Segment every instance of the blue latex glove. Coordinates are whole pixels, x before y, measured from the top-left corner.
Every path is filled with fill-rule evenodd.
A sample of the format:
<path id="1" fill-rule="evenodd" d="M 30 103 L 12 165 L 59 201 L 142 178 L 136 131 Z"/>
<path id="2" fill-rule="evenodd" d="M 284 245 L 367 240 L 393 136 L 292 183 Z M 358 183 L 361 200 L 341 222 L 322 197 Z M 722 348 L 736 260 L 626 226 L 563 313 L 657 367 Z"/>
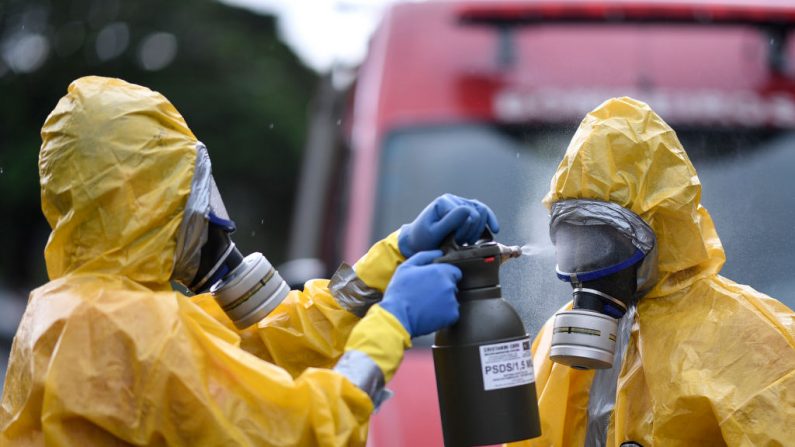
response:
<path id="1" fill-rule="evenodd" d="M 459 316 L 459 305 L 455 296 L 458 282 L 462 275 L 459 268 L 449 264 L 433 264 L 432 261 L 443 254 L 440 250 L 419 252 L 398 267 L 387 288 L 380 306 L 395 316 L 412 337 L 428 334 L 455 323 Z"/>
<path id="2" fill-rule="evenodd" d="M 403 226 L 398 237 L 398 247 L 403 256 L 409 257 L 420 251 L 437 249 L 448 235 L 455 230 L 455 239 L 459 244 L 476 242 L 483 233 L 486 225 L 495 233 L 499 232 L 499 224 L 493 211 L 486 205 L 476 200 L 466 199 L 450 194 L 444 194 L 433 201 L 422 211 L 414 221 Z"/>

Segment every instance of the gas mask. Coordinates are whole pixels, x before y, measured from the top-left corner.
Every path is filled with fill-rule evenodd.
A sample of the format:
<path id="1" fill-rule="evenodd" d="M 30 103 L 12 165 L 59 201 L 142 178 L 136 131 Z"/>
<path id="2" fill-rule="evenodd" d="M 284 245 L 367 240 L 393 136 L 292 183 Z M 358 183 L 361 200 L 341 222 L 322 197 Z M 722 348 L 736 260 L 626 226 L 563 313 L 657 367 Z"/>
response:
<path id="1" fill-rule="evenodd" d="M 639 216 L 614 203 L 589 200 L 566 200 L 554 204 L 551 211 L 550 236 L 556 250 L 557 263 L 556 272 L 559 279 L 571 283 L 573 290 L 573 309 L 557 313 L 554 322 L 550 354 L 551 360 L 579 369 L 604 369 L 613 366 L 617 335 L 618 321 L 653 284 L 656 277 L 656 248 L 654 232 Z"/>
<path id="2" fill-rule="evenodd" d="M 243 257 L 230 236 L 235 230 L 235 224 L 229 217 L 211 173 L 211 166 L 206 147 L 198 142 L 196 166 L 189 196 L 178 236 L 174 268 L 172 279 L 179 282 L 195 293 L 210 293 L 237 328 L 244 329 L 262 320 L 288 295 L 289 287 L 266 258 L 259 251 Z"/>

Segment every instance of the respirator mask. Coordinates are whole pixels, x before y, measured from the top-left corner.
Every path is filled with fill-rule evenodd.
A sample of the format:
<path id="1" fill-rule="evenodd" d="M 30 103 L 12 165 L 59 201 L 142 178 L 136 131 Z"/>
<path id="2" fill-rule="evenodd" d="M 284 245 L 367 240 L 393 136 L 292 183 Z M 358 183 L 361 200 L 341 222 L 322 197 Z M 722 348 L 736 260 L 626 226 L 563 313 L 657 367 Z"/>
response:
<path id="1" fill-rule="evenodd" d="M 252 253 L 244 257 L 233 242 L 231 236 L 235 229 L 235 224 L 229 217 L 211 173 L 211 166 L 206 147 L 198 142 L 196 166 L 189 196 L 178 236 L 174 270 L 171 278 L 197 294 L 209 292 L 238 329 L 244 329 L 260 321 L 282 302 L 289 292 L 289 287 L 268 260 L 259 252 Z"/>
<path id="2" fill-rule="evenodd" d="M 579 369 L 604 369 L 613 366 L 617 335 L 618 321 L 636 301 L 641 296 L 646 293 L 656 278 L 656 245 L 653 231 L 639 216 L 614 203 L 589 200 L 566 200 L 554 204 L 551 211 L 550 236 L 556 250 L 556 272 L 559 279 L 571 283 L 573 290 L 572 310 L 558 312 L 555 316 L 550 354 L 551 360 Z"/>

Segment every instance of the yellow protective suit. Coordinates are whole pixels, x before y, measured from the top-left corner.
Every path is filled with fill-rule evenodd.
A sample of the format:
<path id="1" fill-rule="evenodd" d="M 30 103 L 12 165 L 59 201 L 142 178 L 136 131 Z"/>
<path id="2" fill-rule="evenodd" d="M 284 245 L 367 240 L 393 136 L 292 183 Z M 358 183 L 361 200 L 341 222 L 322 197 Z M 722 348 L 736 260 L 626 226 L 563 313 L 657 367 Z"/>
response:
<path id="1" fill-rule="evenodd" d="M 238 333 L 207 295 L 191 299 L 171 290 L 169 282 L 175 255 L 176 235 L 191 186 L 197 141 L 176 109 L 160 94 L 120 80 L 92 77 L 76 80 L 43 125 L 39 166 L 43 212 L 53 230 L 44 253 L 50 282 L 33 291 L 13 344 L 0 410 L 0 445 L 258 445 L 364 445 L 372 403 L 368 395 L 337 372 L 312 366 L 331 366 L 342 353 L 357 318 L 337 305 L 321 280 L 308 283 L 303 292 L 292 292 L 277 310 L 257 327 Z M 409 337 L 396 318 L 376 305 L 349 338 L 347 347 L 370 354 L 389 380 L 409 343 Z M 379 265 L 378 257 L 394 262 L 389 240 L 368 253 L 369 264 Z M 379 333 L 375 343 L 367 329 Z"/>
<path id="2" fill-rule="evenodd" d="M 304 292 L 292 291 L 284 301 L 260 323 L 242 331 L 236 328 L 211 295 L 205 294 L 194 297 L 193 302 L 229 329 L 238 333 L 241 339 L 241 348 L 263 359 L 276 364 L 285 369 L 295 378 L 308 367 L 332 368 L 345 350 L 350 331 L 360 320 L 354 314 L 342 308 L 328 290 L 329 280 L 320 279 L 310 281 L 304 286 Z M 400 231 L 396 231 L 375 244 L 353 267 L 359 278 L 368 286 L 383 294 L 396 269 L 405 259 L 399 250 L 397 240 Z"/>
<path id="3" fill-rule="evenodd" d="M 543 201 L 547 206 L 564 199 L 591 199 L 615 202 L 642 217 L 655 231 L 659 253 L 659 279 L 649 293 L 641 298 L 618 380 L 614 409 L 607 428 L 607 447 L 633 441 L 644 446 L 795 446 L 795 314 L 779 301 L 718 275 L 726 257 L 708 211 L 700 205 L 701 185 L 694 169 L 672 129 L 645 104 L 626 97 L 606 102 L 585 116 L 551 182 L 551 189 Z M 543 435 L 534 440 L 514 444 L 525 446 L 583 446 L 585 439 L 589 394 L 594 372 L 576 370 L 549 360 L 552 323 L 550 319 L 533 342 L 534 361 Z"/>

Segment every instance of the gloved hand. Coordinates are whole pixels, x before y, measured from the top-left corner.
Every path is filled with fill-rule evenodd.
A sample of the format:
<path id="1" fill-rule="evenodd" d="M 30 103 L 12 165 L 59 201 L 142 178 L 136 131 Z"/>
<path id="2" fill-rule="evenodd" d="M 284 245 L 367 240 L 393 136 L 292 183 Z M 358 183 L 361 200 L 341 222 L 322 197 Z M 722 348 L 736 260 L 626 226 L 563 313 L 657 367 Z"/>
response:
<path id="1" fill-rule="evenodd" d="M 458 243 L 475 243 L 482 234 L 487 224 L 494 233 L 499 232 L 499 224 L 493 211 L 486 205 L 476 200 L 465 199 L 451 194 L 444 194 L 433 201 L 423 210 L 413 222 L 405 225 L 401 228 L 398 240 L 398 246 L 400 251 L 405 257 L 409 257 L 420 251 L 437 249 L 446 237 L 455 229 L 455 238 Z"/>
<path id="2" fill-rule="evenodd" d="M 432 261 L 443 254 L 440 250 L 419 252 L 398 267 L 387 288 L 380 306 L 396 317 L 412 337 L 424 335 L 455 323 L 459 316 L 458 310 L 459 306 L 455 296 L 457 283 L 462 275 L 460 269 L 450 264 L 433 264 Z"/>

